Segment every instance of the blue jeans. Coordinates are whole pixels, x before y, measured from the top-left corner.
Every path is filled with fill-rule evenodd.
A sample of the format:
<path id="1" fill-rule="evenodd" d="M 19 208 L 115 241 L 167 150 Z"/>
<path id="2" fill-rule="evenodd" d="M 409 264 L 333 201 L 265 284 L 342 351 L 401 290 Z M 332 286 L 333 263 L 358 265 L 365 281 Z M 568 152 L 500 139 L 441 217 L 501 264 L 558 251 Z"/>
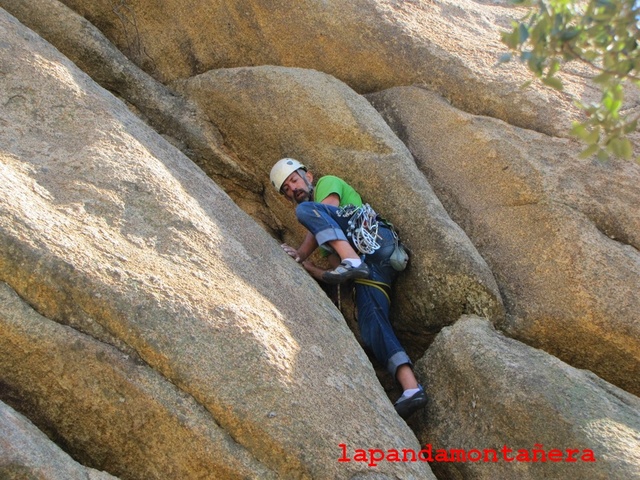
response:
<path id="1" fill-rule="evenodd" d="M 389 320 L 390 298 L 390 287 L 397 274 L 390 264 L 389 259 L 395 247 L 394 233 L 380 222 L 377 241 L 380 246 L 373 254 L 365 255 L 363 259 L 368 265 L 370 273 L 368 278 L 355 280 L 357 315 L 361 337 L 366 346 L 370 348 L 379 362 L 395 377 L 397 368 L 405 364 L 412 365 L 407 354 L 397 338 Z M 312 202 L 303 202 L 296 207 L 296 215 L 300 223 L 306 227 L 315 237 L 320 246 L 334 240 L 348 240 L 347 235 L 349 218 L 337 216 L 338 207 Z"/>

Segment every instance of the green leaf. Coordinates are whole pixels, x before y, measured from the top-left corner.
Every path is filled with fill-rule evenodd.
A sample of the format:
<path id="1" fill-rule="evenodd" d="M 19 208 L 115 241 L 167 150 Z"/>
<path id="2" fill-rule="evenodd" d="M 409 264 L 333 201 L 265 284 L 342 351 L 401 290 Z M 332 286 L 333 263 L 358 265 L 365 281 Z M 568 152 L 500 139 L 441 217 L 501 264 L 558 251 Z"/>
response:
<path id="1" fill-rule="evenodd" d="M 630 158 L 633 144 L 625 137 L 638 129 L 639 119 L 627 120 L 620 112 L 624 105 L 625 91 L 636 86 L 640 87 L 640 0 L 514 0 L 518 2 L 530 1 L 533 8 L 527 10 L 519 22 L 512 22 L 512 30 L 502 33 L 502 40 L 510 50 L 509 54 L 502 55 L 498 64 L 518 58 L 546 85 L 557 90 L 563 90 L 563 84 L 558 75 L 569 62 L 575 61 L 590 64 L 595 68 L 592 80 L 600 89 L 602 94 L 600 103 L 589 104 L 573 99 L 586 115 L 586 120 L 573 126 L 571 132 L 587 144 L 583 156 L 597 155 L 600 159 L 607 158 L 609 154 Z M 527 82 L 522 88 L 527 86 L 532 82 Z"/>
<path id="2" fill-rule="evenodd" d="M 533 80 L 529 80 L 525 82 L 518 88 L 523 89 L 528 88 L 533 82 Z"/>
<path id="3" fill-rule="evenodd" d="M 546 77 L 542 79 L 542 81 L 545 85 L 549 86 L 557 90 L 562 91 L 564 87 L 561 80 L 555 77 Z"/>
<path id="4" fill-rule="evenodd" d="M 575 28 L 570 28 L 566 30 L 565 30 L 560 33 L 559 37 L 561 41 L 566 42 L 573 39 L 579 35 L 581 31 Z"/>
<path id="5" fill-rule="evenodd" d="M 600 149 L 599 145 L 595 144 L 596 145 L 591 145 L 580 153 L 579 158 L 584 159 L 588 158 L 600 150 Z"/>
<path id="6" fill-rule="evenodd" d="M 626 159 L 630 159 L 632 157 L 633 153 L 633 147 L 629 139 L 627 138 L 623 138 L 622 141 L 622 158 Z"/>
<path id="7" fill-rule="evenodd" d="M 623 132 L 626 134 L 634 132 L 637 128 L 638 124 L 638 120 L 635 120 L 628 123 L 624 126 Z"/>
<path id="8" fill-rule="evenodd" d="M 514 31 L 508 32 L 503 32 L 502 36 L 502 40 L 509 48 L 513 50 L 517 50 L 519 45 L 519 38 L 517 29 L 512 30 Z"/>
<path id="9" fill-rule="evenodd" d="M 578 122 L 574 122 L 572 128 L 570 132 L 573 136 L 574 135 L 583 140 L 585 140 L 589 133 L 584 125 Z"/>
<path id="10" fill-rule="evenodd" d="M 594 77 L 593 81 L 598 84 L 603 85 L 609 82 L 612 77 L 613 76 L 609 73 L 605 72 L 601 74 Z"/>
<path id="11" fill-rule="evenodd" d="M 560 61 L 556 58 L 554 58 L 551 63 L 551 64 L 548 69 L 548 75 L 546 76 L 550 77 L 554 75 L 559 71 L 560 67 Z"/>
<path id="12" fill-rule="evenodd" d="M 618 111 L 622 104 L 622 100 L 616 100 L 611 97 L 605 97 L 603 100 L 603 105 L 610 114 L 615 115 L 616 115 Z"/>
<path id="13" fill-rule="evenodd" d="M 609 7 L 613 6 L 611 0 L 596 0 L 596 5 L 599 7 Z"/>
<path id="14" fill-rule="evenodd" d="M 529 68 L 536 76 L 541 77 L 543 73 L 543 66 L 544 60 L 542 57 L 538 57 L 533 55 L 528 59 L 527 64 Z"/>
<path id="15" fill-rule="evenodd" d="M 614 138 L 609 142 L 607 146 L 607 150 L 620 158 L 627 159 L 631 158 L 632 154 L 632 147 L 631 143 L 628 139 Z"/>
<path id="16" fill-rule="evenodd" d="M 584 139 L 585 142 L 589 144 L 596 144 L 599 142 L 600 138 L 600 134 L 599 130 L 595 129 L 588 133 Z"/>

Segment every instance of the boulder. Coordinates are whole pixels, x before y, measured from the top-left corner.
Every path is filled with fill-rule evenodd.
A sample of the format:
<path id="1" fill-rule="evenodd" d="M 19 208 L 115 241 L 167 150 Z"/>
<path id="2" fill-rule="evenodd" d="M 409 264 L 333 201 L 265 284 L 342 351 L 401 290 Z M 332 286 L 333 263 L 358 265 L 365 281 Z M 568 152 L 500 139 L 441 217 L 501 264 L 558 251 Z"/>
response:
<path id="1" fill-rule="evenodd" d="M 256 181 L 249 172 L 245 171 L 226 147 L 219 132 L 197 108 L 140 69 L 123 54 L 91 23 L 57 0 L 1 0 L 0 5 L 26 25 L 52 44 L 99 84 L 125 101 L 135 113 L 189 157 L 225 190 L 239 206 L 268 229 L 272 227 L 273 221 L 261 198 L 261 183 Z"/>
<path id="2" fill-rule="evenodd" d="M 587 479 L 640 478 L 640 399 L 604 381 L 589 371 L 575 369 L 546 353 L 509 338 L 496 331 L 486 319 L 469 316 L 442 330 L 424 357 L 418 362 L 416 370 L 426 384 L 430 399 L 428 406 L 413 417 L 413 425 L 433 457 L 432 467 L 440 478 L 471 478 L 480 480 L 502 478 L 534 479 L 547 478 L 582 478 Z"/>
<path id="3" fill-rule="evenodd" d="M 471 112 L 500 118 L 512 124 L 553 134 L 563 134 L 577 113 L 567 92 L 588 103 L 593 91 L 584 85 L 584 67 L 577 67 L 567 75 L 565 92 L 561 93 L 536 85 L 526 90 L 519 87 L 532 76 L 523 66 L 515 62 L 498 66 L 498 59 L 508 49 L 500 42 L 500 32 L 509 28 L 513 20 L 523 17 L 527 10 L 499 4 L 488 5 L 471 0 L 445 0 L 437 3 L 429 2 L 385 0 L 298 0 L 246 1 L 224 0 L 213 2 L 170 0 L 160 2 L 149 0 L 116 4 L 83 0 L 64 0 L 64 3 L 95 24 L 123 52 L 145 70 L 164 82 L 193 76 L 212 69 L 264 65 L 275 65 L 320 70 L 340 79 L 362 94 L 401 85 L 426 84 L 453 101 L 458 107 Z"/>
<path id="4" fill-rule="evenodd" d="M 266 468 L 219 426 L 205 408 L 143 362 L 72 328 L 44 318 L 18 297 L 10 287 L 3 283 L 0 287 L 0 331 L 2 335 L 0 361 L 4 397 L 31 418 L 59 443 L 68 446 L 68 452 L 88 465 L 127 478 L 207 478 L 213 475 L 224 478 L 276 478 L 275 473 Z"/>
<path id="5" fill-rule="evenodd" d="M 320 72 L 302 69 L 266 66 L 215 70 L 174 84 L 175 88 L 194 101 L 220 129 L 228 144 L 264 183 L 266 203 L 280 217 L 285 239 L 297 246 L 303 238 L 290 203 L 273 189 L 269 182 L 269 170 L 280 157 L 295 157 L 308 166 L 318 179 L 323 174 L 336 175 L 345 179 L 384 217 L 394 224 L 413 253 L 409 268 L 400 276 L 395 301 L 396 328 L 406 341 L 416 345 L 415 351 L 421 355 L 429 339 L 428 333 L 435 333 L 443 326 L 456 320 L 463 313 L 475 313 L 500 320 L 502 313 L 500 296 L 491 273 L 463 231 L 452 221 L 421 172 L 417 169 L 411 154 L 369 103 L 341 81 Z"/>
<path id="6" fill-rule="evenodd" d="M 510 126 L 498 120 L 469 115 L 456 109 L 434 92 L 410 87 L 391 89 L 368 97 L 406 144 L 453 219 L 462 227 L 489 265 L 498 283 L 507 311 L 505 321 L 495 323 L 507 334 L 537 348 L 543 349 L 575 367 L 589 369 L 608 381 L 635 394 L 640 394 L 640 295 L 640 211 L 631 205 L 640 205 L 640 164 L 611 160 L 607 162 L 578 160 L 579 145 Z"/>
<path id="7" fill-rule="evenodd" d="M 0 477 L 4 480 L 19 480 L 35 478 L 42 480 L 115 480 L 116 478 L 106 473 L 85 467 L 79 464 L 63 451 L 26 418 L 4 403 L 0 402 Z"/>
<path id="8" fill-rule="evenodd" d="M 131 113 L 124 104 L 95 83 L 55 49 L 4 11 L 0 11 L 0 52 L 3 74 L 0 78 L 0 104 L 4 105 L 0 138 L 0 276 L 46 323 L 64 324 L 96 342 L 107 344 L 162 376 L 161 384 L 200 405 L 207 416 L 263 471 L 290 478 L 348 478 L 371 470 L 365 463 L 338 463 L 341 443 L 372 448 L 418 448 L 416 437 L 398 416 L 375 377 L 374 370 L 338 312 L 315 282 L 282 251 L 281 247 L 191 161 Z M 77 397 L 117 407 L 118 391 L 98 388 L 93 377 L 91 383 L 78 380 L 76 388 L 60 388 L 54 404 L 65 410 L 41 420 L 51 430 L 67 427 L 77 408 Z M 46 393 L 46 379 L 40 378 L 35 353 L 46 345 L 26 341 L 38 335 L 23 337 L 22 365 L 4 356 L 1 372 L 25 368 L 18 385 L 41 385 L 36 405 L 53 401 Z M 100 452 L 119 451 L 112 438 L 95 430 L 95 423 L 106 424 L 99 408 L 72 426 L 79 441 L 65 445 L 65 450 L 83 449 L 87 443 L 100 442 Z M 434 478 L 426 464 L 382 464 L 376 472 L 389 478 Z M 86 363 L 99 368 L 101 355 L 88 353 L 86 362 L 81 362 L 71 347 L 67 350 L 74 363 L 56 363 L 52 375 L 59 375 L 63 386 L 66 370 L 83 370 Z M 2 351 L 9 348 L 9 338 L 1 335 Z M 13 398 L 13 405 L 28 404 L 27 398 Z M 128 416 L 126 399 L 118 413 Z M 130 419 L 143 425 L 145 416 Z M 179 417 L 189 431 L 189 420 Z"/>

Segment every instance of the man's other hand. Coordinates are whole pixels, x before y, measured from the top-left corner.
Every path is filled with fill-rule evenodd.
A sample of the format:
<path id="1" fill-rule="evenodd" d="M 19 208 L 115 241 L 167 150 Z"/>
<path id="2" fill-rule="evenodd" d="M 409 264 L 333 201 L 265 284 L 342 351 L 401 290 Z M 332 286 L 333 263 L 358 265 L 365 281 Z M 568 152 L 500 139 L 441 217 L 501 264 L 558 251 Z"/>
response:
<path id="1" fill-rule="evenodd" d="M 280 245 L 286 253 L 293 258 L 296 262 L 300 263 L 301 259 L 299 255 L 297 250 L 294 248 L 285 243 L 285 244 Z"/>

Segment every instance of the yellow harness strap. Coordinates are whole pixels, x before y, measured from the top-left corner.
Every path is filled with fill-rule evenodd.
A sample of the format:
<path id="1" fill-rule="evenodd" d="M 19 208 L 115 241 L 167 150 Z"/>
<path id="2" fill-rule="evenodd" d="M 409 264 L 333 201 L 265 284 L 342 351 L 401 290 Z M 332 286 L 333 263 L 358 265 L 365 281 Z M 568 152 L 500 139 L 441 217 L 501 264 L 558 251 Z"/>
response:
<path id="1" fill-rule="evenodd" d="M 389 294 L 390 290 L 390 286 L 382 282 L 378 282 L 373 280 L 367 279 L 355 279 L 354 282 L 360 284 L 376 288 L 380 290 L 384 294 L 387 299 L 389 303 L 391 303 Z"/>

